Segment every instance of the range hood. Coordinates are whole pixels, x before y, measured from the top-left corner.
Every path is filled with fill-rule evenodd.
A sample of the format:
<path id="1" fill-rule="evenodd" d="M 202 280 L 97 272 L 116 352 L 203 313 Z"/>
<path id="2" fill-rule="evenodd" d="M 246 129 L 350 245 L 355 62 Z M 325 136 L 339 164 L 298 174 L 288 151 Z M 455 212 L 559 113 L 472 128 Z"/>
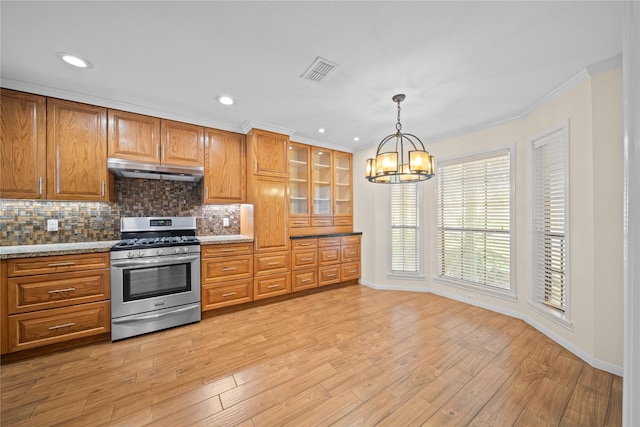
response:
<path id="1" fill-rule="evenodd" d="M 204 175 L 204 168 L 193 166 L 180 166 L 164 165 L 112 158 L 107 158 L 107 164 L 108 170 L 116 176 L 131 178 L 138 178 L 164 180 L 196 182 L 200 181 Z"/>

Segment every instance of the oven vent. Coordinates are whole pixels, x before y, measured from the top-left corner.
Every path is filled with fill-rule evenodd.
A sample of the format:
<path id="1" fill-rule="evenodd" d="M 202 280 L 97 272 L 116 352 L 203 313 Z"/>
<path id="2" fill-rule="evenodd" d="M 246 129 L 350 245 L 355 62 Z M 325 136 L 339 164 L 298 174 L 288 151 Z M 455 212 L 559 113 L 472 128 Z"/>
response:
<path id="1" fill-rule="evenodd" d="M 315 82 L 320 82 L 324 78 L 335 68 L 339 66 L 338 64 L 330 61 L 321 57 L 317 57 L 314 61 L 300 77 Z"/>

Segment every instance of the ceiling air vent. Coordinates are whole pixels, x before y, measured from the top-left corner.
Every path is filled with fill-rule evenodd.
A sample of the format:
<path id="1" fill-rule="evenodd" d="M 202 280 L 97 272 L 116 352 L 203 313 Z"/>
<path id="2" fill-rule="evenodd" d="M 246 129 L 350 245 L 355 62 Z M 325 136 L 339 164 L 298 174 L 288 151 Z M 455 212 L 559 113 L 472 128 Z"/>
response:
<path id="1" fill-rule="evenodd" d="M 319 82 L 329 74 L 332 70 L 339 65 L 335 63 L 320 57 L 317 57 L 314 61 L 301 76 L 302 78 L 313 81 Z"/>

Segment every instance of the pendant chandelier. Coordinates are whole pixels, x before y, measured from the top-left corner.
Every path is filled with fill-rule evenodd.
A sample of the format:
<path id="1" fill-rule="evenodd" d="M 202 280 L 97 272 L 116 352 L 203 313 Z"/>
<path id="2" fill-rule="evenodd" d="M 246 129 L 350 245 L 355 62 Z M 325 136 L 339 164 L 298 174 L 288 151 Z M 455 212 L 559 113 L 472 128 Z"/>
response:
<path id="1" fill-rule="evenodd" d="M 366 179 L 374 183 L 398 184 L 422 181 L 430 179 L 435 175 L 435 166 L 434 157 L 427 152 L 419 138 L 414 135 L 401 132 L 402 126 L 400 120 L 400 104 L 405 98 L 405 94 L 397 94 L 391 98 L 397 105 L 397 114 L 396 133 L 386 136 L 380 143 L 377 150 L 375 159 L 366 159 Z"/>

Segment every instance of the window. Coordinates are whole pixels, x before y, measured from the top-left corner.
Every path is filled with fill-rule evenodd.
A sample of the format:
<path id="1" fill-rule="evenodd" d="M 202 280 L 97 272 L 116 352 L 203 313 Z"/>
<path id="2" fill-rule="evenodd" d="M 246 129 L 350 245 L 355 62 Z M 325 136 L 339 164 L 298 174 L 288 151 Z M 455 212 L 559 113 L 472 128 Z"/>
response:
<path id="1" fill-rule="evenodd" d="M 391 274 L 410 275 L 421 275 L 419 231 L 419 190 L 418 183 L 390 184 L 391 214 Z"/>
<path id="2" fill-rule="evenodd" d="M 531 140 L 531 228 L 532 281 L 530 301 L 531 305 L 544 313 L 567 323 L 569 318 L 568 259 L 568 124 L 563 124 Z"/>
<path id="3" fill-rule="evenodd" d="M 512 284 L 513 270 L 513 259 L 512 252 L 514 237 L 511 230 L 514 194 L 512 180 L 513 163 L 510 149 L 502 149 L 497 151 L 439 162 L 437 175 L 438 183 L 438 276 L 442 281 L 455 286 L 470 287 L 475 290 L 512 299 L 515 298 L 515 288 Z"/>

